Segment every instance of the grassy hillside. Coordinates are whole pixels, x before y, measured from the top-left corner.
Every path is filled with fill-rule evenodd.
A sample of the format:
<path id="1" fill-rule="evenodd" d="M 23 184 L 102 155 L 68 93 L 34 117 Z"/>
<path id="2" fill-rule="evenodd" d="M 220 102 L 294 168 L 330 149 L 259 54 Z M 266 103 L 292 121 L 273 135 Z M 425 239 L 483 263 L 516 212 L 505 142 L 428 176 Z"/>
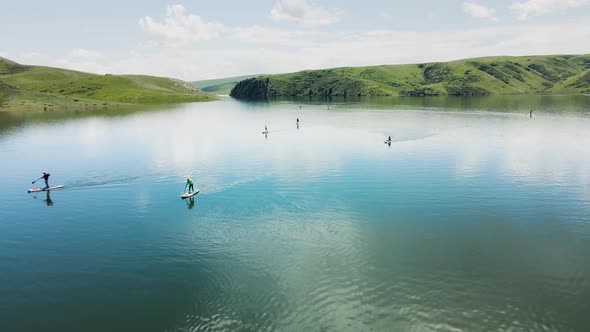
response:
<path id="1" fill-rule="evenodd" d="M 70 109 L 105 108 L 129 105 L 139 105 L 159 103 L 191 102 L 212 100 L 216 97 L 199 91 L 191 85 L 182 81 L 168 78 L 134 75 L 98 75 L 63 69 L 47 67 L 22 65 L 0 58 L 0 110 L 17 110 Z"/>
<path id="2" fill-rule="evenodd" d="M 545 93 L 590 93 L 590 55 L 559 55 L 553 56 L 498 57 L 476 58 L 442 63 L 431 63 L 407 65 L 388 65 L 365 67 L 349 67 L 319 70 L 309 70 L 295 73 L 275 75 L 266 75 L 241 81 L 232 91 L 231 95 L 237 98 L 263 98 L 277 96 L 364 96 L 379 95 L 384 96 L 471 95 L 520 94 Z"/>
<path id="3" fill-rule="evenodd" d="M 225 95 L 229 94 L 235 85 L 241 81 L 258 76 L 259 75 L 248 75 L 244 76 L 232 77 L 227 78 L 206 80 L 190 82 L 190 83 L 204 92 L 220 95 Z"/>

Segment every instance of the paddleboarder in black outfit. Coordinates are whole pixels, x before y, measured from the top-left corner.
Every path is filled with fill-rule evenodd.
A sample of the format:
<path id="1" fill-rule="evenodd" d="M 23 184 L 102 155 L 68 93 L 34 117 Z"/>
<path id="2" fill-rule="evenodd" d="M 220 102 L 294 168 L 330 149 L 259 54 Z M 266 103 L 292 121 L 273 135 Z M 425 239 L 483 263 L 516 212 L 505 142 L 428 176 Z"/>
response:
<path id="1" fill-rule="evenodd" d="M 48 189 L 49 187 L 48 180 L 50 176 L 50 174 L 46 172 L 43 172 L 43 176 L 36 180 L 31 183 L 33 184 L 41 179 L 44 179 L 46 185 L 44 189 Z"/>
<path id="2" fill-rule="evenodd" d="M 45 188 L 49 188 L 48 180 L 50 176 L 50 174 L 49 173 L 43 172 L 43 178 L 45 182 L 46 185 Z"/>

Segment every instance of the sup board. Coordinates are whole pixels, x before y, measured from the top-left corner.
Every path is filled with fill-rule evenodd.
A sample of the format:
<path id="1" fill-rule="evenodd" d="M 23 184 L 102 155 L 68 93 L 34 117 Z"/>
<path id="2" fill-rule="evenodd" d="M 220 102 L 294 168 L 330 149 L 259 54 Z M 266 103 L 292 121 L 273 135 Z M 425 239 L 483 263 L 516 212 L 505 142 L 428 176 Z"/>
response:
<path id="1" fill-rule="evenodd" d="M 266 131 L 264 132 L 263 130 L 262 134 L 268 134 L 270 132 Z"/>
<path id="2" fill-rule="evenodd" d="M 200 190 L 198 189 L 191 193 L 188 193 L 186 192 L 181 195 L 181 198 L 184 199 L 188 198 L 193 197 L 198 194 Z"/>
<path id="3" fill-rule="evenodd" d="M 387 141 L 383 142 L 386 144 L 390 144 L 394 141 Z"/>
<path id="4" fill-rule="evenodd" d="M 56 186 L 48 188 L 34 188 L 28 189 L 28 193 L 32 193 L 39 192 L 49 191 L 59 189 L 61 189 L 65 186 L 63 185 L 59 185 L 57 186 Z"/>

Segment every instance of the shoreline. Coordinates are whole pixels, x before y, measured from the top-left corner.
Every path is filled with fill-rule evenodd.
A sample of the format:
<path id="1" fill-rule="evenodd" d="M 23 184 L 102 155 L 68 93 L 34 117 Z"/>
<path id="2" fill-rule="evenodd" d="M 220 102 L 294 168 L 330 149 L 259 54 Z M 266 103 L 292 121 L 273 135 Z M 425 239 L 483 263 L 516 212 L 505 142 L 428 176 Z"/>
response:
<path id="1" fill-rule="evenodd" d="M 508 97 L 517 96 L 586 96 L 590 97 L 590 92 L 574 92 L 570 93 L 566 92 L 546 93 L 539 92 L 541 93 L 516 93 L 494 94 L 470 95 L 454 95 L 450 94 L 428 95 L 409 95 L 405 94 L 393 95 L 384 94 L 362 95 L 332 95 L 328 96 L 316 95 L 276 95 L 259 98 L 240 98 L 229 95 L 217 95 L 220 96 L 227 96 L 240 101 L 258 101 L 290 98 L 297 99 L 303 98 L 310 99 L 329 99 L 336 98 L 340 99 L 355 98 L 370 98 L 374 97 L 383 98 L 406 98 L 410 99 L 429 98 L 470 98 L 493 97 L 500 97 L 504 96 Z"/>
<path id="2" fill-rule="evenodd" d="M 38 97 L 46 97 L 41 100 L 23 98 L 19 98 L 13 95 L 3 100 L 0 100 L 0 113 L 24 113 L 37 112 L 41 113 L 50 112 L 61 112 L 76 111 L 91 112 L 103 110 L 111 110 L 131 108 L 136 109 L 148 108 L 166 105 L 171 105 L 201 102 L 209 102 L 219 100 L 218 96 L 208 94 L 199 96 L 192 100 L 154 102 L 150 103 L 117 102 L 113 101 L 84 99 L 65 96 L 35 96 Z"/>

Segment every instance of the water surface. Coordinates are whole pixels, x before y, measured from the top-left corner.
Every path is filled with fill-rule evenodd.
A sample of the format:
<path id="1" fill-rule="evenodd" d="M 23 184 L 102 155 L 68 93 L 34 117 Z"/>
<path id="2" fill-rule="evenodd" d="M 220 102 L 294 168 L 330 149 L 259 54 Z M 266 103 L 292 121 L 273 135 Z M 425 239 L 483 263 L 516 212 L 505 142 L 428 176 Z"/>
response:
<path id="1" fill-rule="evenodd" d="M 0 115 L 0 275 L 0 331 L 199 331 L 203 330 L 304 331 L 585 331 L 590 324 L 590 152 L 590 96 L 516 96 L 472 98 L 388 98 L 238 102 L 231 99 L 144 111 L 103 111 L 95 113 Z M 51 184 L 65 184 L 65 190 L 39 194 L 25 193 L 42 171 L 51 172 Z M 186 176 L 192 176 L 201 192 L 192 202 L 179 199 Z M 383 144 L 389 134 L 393 139 L 392 145 Z M 267 124 L 270 135 L 260 134 Z"/>

